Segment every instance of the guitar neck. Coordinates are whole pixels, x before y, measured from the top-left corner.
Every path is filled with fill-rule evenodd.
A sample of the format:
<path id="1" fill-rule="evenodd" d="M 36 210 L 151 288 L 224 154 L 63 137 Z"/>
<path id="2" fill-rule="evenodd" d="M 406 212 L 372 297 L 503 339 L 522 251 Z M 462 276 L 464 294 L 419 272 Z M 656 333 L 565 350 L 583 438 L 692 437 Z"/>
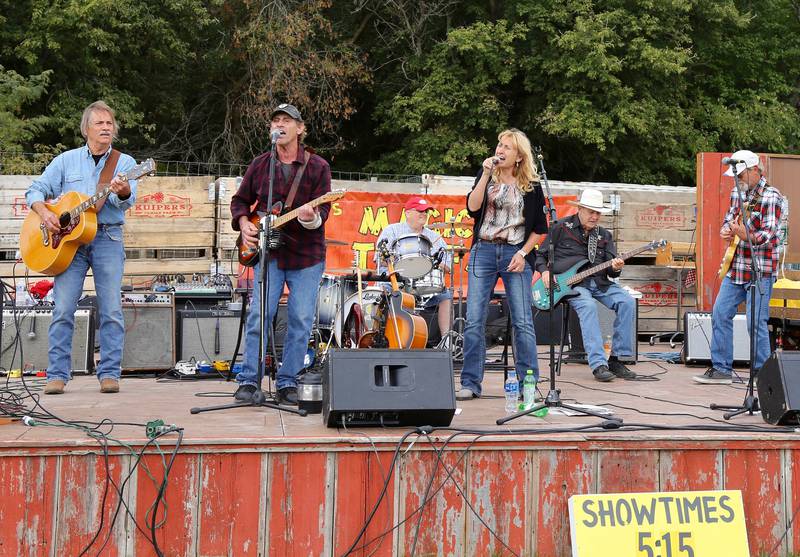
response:
<path id="1" fill-rule="evenodd" d="M 580 282 L 599 271 L 606 269 L 612 265 L 612 261 L 610 260 L 603 263 L 576 274 L 567 281 L 567 285 L 572 285 Z M 617 256 L 620 259 L 625 260 L 636 255 L 653 248 L 650 244 L 648 244 Z"/>
<path id="2" fill-rule="evenodd" d="M 290 211 L 274 219 L 271 224 L 271 228 L 279 228 L 297 217 L 299 213 L 300 207 Z M 308 205 L 313 208 L 330 201 L 332 197 L 326 195 L 310 201 Z"/>
<path id="3" fill-rule="evenodd" d="M 84 212 L 95 205 L 95 204 L 109 195 L 112 191 L 110 185 L 97 192 L 92 196 L 71 210 L 69 212 L 71 218 L 77 218 Z"/>

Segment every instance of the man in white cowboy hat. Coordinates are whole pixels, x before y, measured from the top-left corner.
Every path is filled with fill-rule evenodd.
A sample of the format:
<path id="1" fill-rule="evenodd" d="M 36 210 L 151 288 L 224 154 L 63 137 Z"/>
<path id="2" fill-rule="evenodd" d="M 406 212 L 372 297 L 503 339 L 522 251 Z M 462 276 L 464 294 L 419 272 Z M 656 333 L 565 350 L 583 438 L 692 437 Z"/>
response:
<path id="1" fill-rule="evenodd" d="M 635 313 L 635 301 L 626 291 L 610 279 L 618 277 L 625 262 L 618 257 L 611 233 L 598 225 L 602 215 L 611 211 L 603 203 L 602 191 L 586 188 L 578 201 L 567 201 L 578 208 L 578 213 L 555 222 L 551 233 L 538 249 L 535 267 L 541 273 L 544 284 L 549 285 L 548 261 L 550 240 L 554 246 L 553 271 L 556 275 L 566 271 L 580 260 L 587 258 L 591 267 L 611 260 L 611 267 L 591 275 L 573 287 L 578 295 L 567 299 L 578 315 L 589 365 L 596 380 L 606 382 L 616 378 L 632 379 L 637 376 L 621 362 L 633 359 L 634 349 L 632 342 Z M 594 298 L 615 312 L 614 332 L 610 357 L 606 359 L 596 305 Z"/>
<path id="2" fill-rule="evenodd" d="M 752 356 L 756 370 L 760 368 L 770 355 L 770 344 L 767 324 L 769 317 L 769 305 L 773 284 L 777 278 L 779 263 L 780 228 L 782 212 L 786 210 L 785 199 L 777 189 L 767 184 L 758 155 L 748 150 L 740 150 L 732 154 L 729 166 L 723 175 L 731 177 L 735 174 L 745 193 L 745 219 L 740 218 L 739 194 L 735 184 L 730 193 L 730 206 L 724 218 L 720 233 L 722 240 L 729 244 L 736 236 L 740 239 L 729 270 L 723 279 L 712 311 L 711 367 L 702 375 L 693 377 L 695 382 L 707 384 L 732 384 L 733 338 L 733 319 L 740 304 L 746 301 L 748 326 L 750 321 L 750 285 L 755 279 L 754 266 L 761 270 L 761 287 L 755 289 L 756 332 L 755 352 Z M 753 245 L 752 253 L 747 241 L 746 226 L 749 230 L 749 235 Z"/>

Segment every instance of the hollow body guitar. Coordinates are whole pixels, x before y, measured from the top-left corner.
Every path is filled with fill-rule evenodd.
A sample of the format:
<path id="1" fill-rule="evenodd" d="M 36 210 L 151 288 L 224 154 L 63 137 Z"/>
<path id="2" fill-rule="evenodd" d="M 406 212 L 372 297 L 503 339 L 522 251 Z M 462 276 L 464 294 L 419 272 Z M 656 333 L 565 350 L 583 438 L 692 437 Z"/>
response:
<path id="1" fill-rule="evenodd" d="M 45 203 L 46 208 L 58 216 L 61 228 L 57 233 L 51 233 L 43 224 L 41 218 L 35 211 L 31 210 L 23 222 L 20 234 L 20 251 L 25 265 L 32 271 L 52 276 L 62 273 L 71 263 L 79 247 L 89 243 L 95 238 L 97 230 L 97 217 L 95 205 L 111 193 L 111 186 L 107 186 L 90 197 L 75 191 L 65 192 L 55 203 Z M 155 163 L 153 159 L 149 159 L 118 176 L 125 181 L 134 180 L 155 172 Z"/>

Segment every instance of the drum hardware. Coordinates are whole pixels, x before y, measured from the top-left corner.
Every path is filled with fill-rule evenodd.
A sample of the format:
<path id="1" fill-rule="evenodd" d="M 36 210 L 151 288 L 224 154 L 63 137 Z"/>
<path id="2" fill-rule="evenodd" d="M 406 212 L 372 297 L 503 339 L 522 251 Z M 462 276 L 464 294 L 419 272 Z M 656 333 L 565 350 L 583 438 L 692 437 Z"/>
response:
<path id="1" fill-rule="evenodd" d="M 325 241 L 325 245 L 328 246 L 344 246 L 348 245 L 348 242 L 332 239 L 326 239 Z"/>

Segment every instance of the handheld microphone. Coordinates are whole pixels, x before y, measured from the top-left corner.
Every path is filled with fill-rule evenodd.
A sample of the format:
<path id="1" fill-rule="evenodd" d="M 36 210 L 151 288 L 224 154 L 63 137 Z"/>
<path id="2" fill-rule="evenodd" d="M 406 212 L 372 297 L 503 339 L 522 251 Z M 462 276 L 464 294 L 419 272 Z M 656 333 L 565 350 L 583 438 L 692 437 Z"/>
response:
<path id="1" fill-rule="evenodd" d="M 735 165 L 741 163 L 745 163 L 745 161 L 743 160 L 734 159 L 729 157 L 723 157 L 721 161 L 723 165 Z"/>
<path id="2" fill-rule="evenodd" d="M 276 129 L 272 131 L 270 137 L 273 144 L 277 142 L 278 138 L 282 135 L 281 131 Z"/>
<path id="3" fill-rule="evenodd" d="M 35 321 L 36 313 L 32 311 L 31 317 L 31 321 L 29 330 L 27 335 L 29 339 L 32 339 L 36 337 L 35 325 Z"/>

